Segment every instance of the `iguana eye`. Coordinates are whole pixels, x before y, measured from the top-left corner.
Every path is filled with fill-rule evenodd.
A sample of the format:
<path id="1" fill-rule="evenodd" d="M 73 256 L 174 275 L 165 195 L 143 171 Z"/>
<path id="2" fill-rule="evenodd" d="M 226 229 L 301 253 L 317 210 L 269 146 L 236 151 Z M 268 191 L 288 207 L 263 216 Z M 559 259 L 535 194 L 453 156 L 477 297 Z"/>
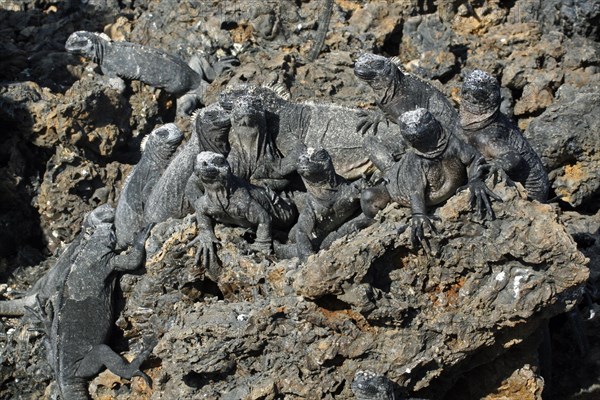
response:
<path id="1" fill-rule="evenodd" d="M 164 129 L 165 130 L 160 130 L 156 132 L 156 134 L 159 138 L 163 139 L 167 138 L 169 134 L 168 130 Z"/>
<path id="2" fill-rule="evenodd" d="M 385 65 L 385 64 L 384 60 L 376 59 L 378 60 L 373 61 L 372 66 L 375 69 L 379 69 L 377 70 L 384 69 Z"/>
<path id="3" fill-rule="evenodd" d="M 225 158 L 221 156 L 218 156 L 213 158 L 212 162 L 215 166 L 220 167 L 225 166 L 226 164 L 226 160 Z"/>
<path id="4" fill-rule="evenodd" d="M 314 153 L 313 158 L 316 162 L 317 161 L 321 162 L 326 161 L 329 159 L 329 155 L 326 149 L 320 149 Z"/>

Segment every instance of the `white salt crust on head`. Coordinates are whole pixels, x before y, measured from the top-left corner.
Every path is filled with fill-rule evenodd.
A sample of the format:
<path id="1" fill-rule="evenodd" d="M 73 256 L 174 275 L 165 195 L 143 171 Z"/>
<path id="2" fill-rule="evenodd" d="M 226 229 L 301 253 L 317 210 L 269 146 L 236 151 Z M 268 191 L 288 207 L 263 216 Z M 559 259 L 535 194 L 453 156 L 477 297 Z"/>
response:
<path id="1" fill-rule="evenodd" d="M 420 124 L 423 120 L 427 113 L 427 110 L 424 108 L 417 108 L 417 109 L 405 112 L 401 117 L 400 120 L 402 123 L 410 127 L 414 127 Z"/>

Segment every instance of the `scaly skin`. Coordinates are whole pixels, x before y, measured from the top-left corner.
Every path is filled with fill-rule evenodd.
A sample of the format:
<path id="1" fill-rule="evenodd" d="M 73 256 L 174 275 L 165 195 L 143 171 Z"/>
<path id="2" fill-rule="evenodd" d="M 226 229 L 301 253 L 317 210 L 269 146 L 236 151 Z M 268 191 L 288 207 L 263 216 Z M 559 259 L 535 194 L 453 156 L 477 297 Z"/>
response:
<path id="1" fill-rule="evenodd" d="M 129 379 L 135 375 L 141 376 L 149 382 L 149 377 L 138 368 L 151 351 L 151 347 L 146 349 L 132 362 L 128 363 L 105 344 L 114 322 L 113 307 L 113 291 L 118 271 L 129 272 L 141 267 L 145 256 L 144 243 L 149 234 L 150 226 L 137 234 L 130 253 L 118 254 L 115 249 L 117 245 L 113 223 L 100 223 L 86 242 L 80 245 L 78 253 L 70 267 L 57 283 L 57 291 L 44 303 L 40 302 L 36 314 L 45 327 L 48 360 L 53 369 L 62 400 L 78 400 L 90 398 L 87 388 L 87 381 L 105 367 L 121 377 Z"/>
<path id="2" fill-rule="evenodd" d="M 128 42 L 113 42 L 106 37 L 92 32 L 78 31 L 71 34 L 66 43 L 65 47 L 68 52 L 80 55 L 89 58 L 100 66 L 103 74 L 112 77 L 118 77 L 130 80 L 138 80 L 153 87 L 162 89 L 178 98 L 178 114 L 191 113 L 199 103 L 203 103 L 203 97 L 208 85 L 207 78 L 204 74 L 197 72 L 182 60 L 160 50 Z M 217 69 L 219 73 L 235 64 L 234 59 L 229 57 Z M 206 68 L 206 62 L 200 65 Z"/>
<path id="3" fill-rule="evenodd" d="M 272 247 L 272 226 L 287 228 L 292 224 L 297 215 L 294 205 L 277 195 L 269 189 L 253 185 L 232 174 L 231 169 L 226 159 L 223 155 L 211 152 L 202 152 L 197 157 L 194 171 L 204 188 L 204 195 L 194 202 L 199 233 L 197 238 L 191 243 L 198 243 L 197 262 L 202 255 L 205 268 L 210 269 L 217 264 L 217 259 L 215 246 L 218 241 L 214 234 L 214 222 L 256 229 L 256 238 L 252 246 L 256 250 L 269 253 Z"/>
<path id="4" fill-rule="evenodd" d="M 295 171 L 295 165 L 289 162 L 293 155 L 288 156 L 287 160 L 283 158 L 278 149 L 267 128 L 267 122 L 262 102 L 258 96 L 241 96 L 233 102 L 231 113 L 231 128 L 229 136 L 230 149 L 227 160 L 231 167 L 233 174 L 256 185 L 268 187 L 279 192 L 288 185 L 289 181 L 286 176 Z"/>
<path id="5" fill-rule="evenodd" d="M 192 118 L 192 135 L 190 139 L 172 159 L 152 190 L 144 208 L 144 220 L 146 224 L 152 222 L 157 223 L 165 221 L 169 218 L 181 218 L 193 211 L 190 203 L 203 193 L 201 189 L 198 193 L 186 193 L 189 180 L 193 173 L 196 156 L 203 151 L 213 151 L 225 154 L 229 152 L 228 136 L 231 125 L 229 113 L 223 109 L 216 103 L 195 113 Z"/>
<path id="6" fill-rule="evenodd" d="M 221 93 L 219 101 L 223 108 L 231 110 L 235 99 L 248 95 L 258 97 L 262 102 L 270 135 L 274 139 L 277 149 L 286 157 L 291 156 L 294 160 L 307 147 L 327 149 L 331 156 L 336 171 L 345 179 L 354 180 L 375 171 L 375 166 L 366 153 L 363 145 L 365 134 L 357 131 L 357 126 L 365 119 L 376 118 L 377 113 L 372 111 L 344 107 L 331 103 L 297 103 L 290 101 L 276 90 L 268 87 L 242 86 L 228 89 Z M 396 158 L 404 152 L 399 129 L 396 125 L 382 125 L 376 135 L 369 133 L 368 136 L 387 142 L 394 143 L 391 147 Z"/>
<path id="7" fill-rule="evenodd" d="M 500 112 L 501 97 L 499 84 L 495 78 L 480 70 L 475 70 L 466 76 L 462 89 L 462 99 L 460 112 L 462 128 L 470 144 L 476 148 L 495 168 L 504 171 L 512 181 L 521 182 L 527 190 L 529 197 L 542 202 L 546 202 L 550 186 L 547 174 L 540 159 L 513 121 Z"/>
<path id="8" fill-rule="evenodd" d="M 350 183 L 335 172 L 331 158 L 326 150 L 309 148 L 299 157 L 297 171 L 302 178 L 308 193 L 304 198 L 303 207 L 299 207 L 300 213 L 297 223 L 290 232 L 290 239 L 294 244 L 286 245 L 276 248 L 276 252 L 282 257 L 289 258 L 297 256 L 303 261 L 320 248 L 325 238 L 334 233 L 360 210 L 360 190 L 356 185 Z M 329 242 L 335 240 L 331 236 Z M 339 233 L 336 238 L 344 234 Z"/>
<path id="9" fill-rule="evenodd" d="M 402 130 L 405 141 L 411 146 L 410 150 L 385 173 L 386 181 L 384 185 L 366 190 L 362 195 L 361 204 L 366 215 L 372 217 L 390 201 L 394 201 L 402 205 L 412 207 L 412 240 L 414 245 L 427 244 L 424 234 L 426 227 L 435 233 L 434 226 L 427 214 L 427 207 L 442 203 L 453 195 L 468 182 L 468 186 L 471 191 L 472 200 L 480 217 L 488 216 L 494 218 L 490 198 L 500 200 L 482 181 L 482 168 L 484 161 L 481 155 L 471 146 L 451 134 L 423 107 L 407 112 L 397 121 Z"/>
<path id="10" fill-rule="evenodd" d="M 115 210 L 108 205 L 104 204 L 91 211 L 84 219 L 82 226 L 82 230 L 60 255 L 56 262 L 48 272 L 36 282 L 23 298 L 7 301 L 0 302 L 0 315 L 13 316 L 21 316 L 25 314 L 27 309 L 35 306 L 38 301 L 44 303 L 48 299 L 56 292 L 58 285 L 64 281 L 65 274 L 69 271 L 76 257 L 92 234 L 97 225 L 104 223 L 113 223 Z"/>
<path id="11" fill-rule="evenodd" d="M 358 124 L 363 133 L 372 127 L 376 131 L 381 128 L 383 122 L 396 124 L 397 120 L 406 112 L 419 108 L 425 108 L 448 130 L 455 136 L 464 140 L 461 130 L 458 114 L 448 99 L 437 89 L 429 83 L 413 75 L 402 72 L 394 62 L 388 58 L 370 53 L 365 53 L 356 60 L 354 70 L 355 76 L 369 85 L 375 94 L 377 103 L 384 116 L 367 116 Z M 385 170 L 399 159 L 394 148 L 402 136 L 398 135 L 389 140 L 370 139 L 366 145 L 372 157 L 377 157 L 374 161 L 380 169 Z"/>
<path id="12" fill-rule="evenodd" d="M 136 233 L 144 226 L 144 213 L 150 194 L 166 168 L 173 154 L 183 139 L 183 134 L 175 124 L 170 123 L 154 129 L 149 135 L 145 143 L 141 159 L 128 176 L 124 184 L 116 207 L 115 224 L 119 247 L 123 248 L 132 243 Z"/>

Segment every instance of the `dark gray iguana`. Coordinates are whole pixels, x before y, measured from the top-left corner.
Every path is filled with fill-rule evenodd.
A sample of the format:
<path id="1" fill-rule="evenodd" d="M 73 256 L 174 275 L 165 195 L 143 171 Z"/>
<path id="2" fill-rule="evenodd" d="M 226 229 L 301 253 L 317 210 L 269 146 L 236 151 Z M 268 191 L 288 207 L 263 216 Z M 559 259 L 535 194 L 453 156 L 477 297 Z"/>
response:
<path id="1" fill-rule="evenodd" d="M 355 62 L 354 73 L 360 80 L 366 82 L 374 91 L 378 105 L 389 122 L 395 123 L 405 112 L 420 108 L 425 108 L 448 130 L 457 137 L 464 140 L 460 127 L 460 123 L 458 114 L 448 99 L 439 90 L 429 83 L 413 75 L 402 72 L 396 63 L 391 59 L 378 55 L 367 53 L 360 56 Z M 371 139 L 365 146 L 375 155 L 379 156 L 378 167 L 384 170 L 400 158 L 396 153 L 402 153 L 401 136 L 397 135 L 390 140 L 377 138 Z M 372 127 L 376 131 L 387 124 L 380 125 L 384 120 L 381 115 L 364 115 L 364 119 L 357 124 L 357 129 L 365 133 Z M 384 152 L 387 148 L 387 154 L 384 158 Z"/>
<path id="2" fill-rule="evenodd" d="M 82 230 L 60 255 L 55 263 L 47 272 L 44 276 L 37 281 L 24 297 L 12 300 L 4 301 L 0 301 L 0 315 L 13 316 L 21 316 L 26 313 L 26 309 L 35 306 L 38 300 L 43 303 L 55 293 L 58 287 L 64 280 L 65 274 L 67 274 L 86 241 L 89 240 L 97 225 L 104 223 L 113 223 L 115 211 L 111 206 L 104 204 L 91 211 L 84 219 L 82 225 Z"/>
<path id="3" fill-rule="evenodd" d="M 335 172 L 331 158 L 325 149 L 316 149 L 309 148 L 299 157 L 297 169 L 306 187 L 307 193 L 304 197 L 298 196 L 297 201 L 299 212 L 298 222 L 290 232 L 290 239 L 293 243 L 276 247 L 276 252 L 280 258 L 289 258 L 297 256 L 304 262 L 316 250 L 325 248 L 324 243 L 330 244 L 334 240 L 346 233 L 363 227 L 352 221 L 352 228 L 345 229 L 348 220 L 360 212 L 360 189 L 356 182 L 350 183 Z"/>
<path id="4" fill-rule="evenodd" d="M 181 218 L 193 211 L 190 202 L 195 200 L 203 191 L 195 192 L 192 190 L 198 186 L 193 184 L 190 190 L 193 194 L 187 193 L 186 188 L 189 180 L 193 175 L 194 165 L 197 155 L 203 151 L 211 151 L 225 154 L 229 152 L 228 136 L 231 125 L 229 113 L 216 103 L 195 112 L 192 117 L 192 134 L 189 141 L 176 153 L 154 186 L 144 208 L 144 219 L 145 223 L 165 221 L 169 218 Z"/>
<path id="5" fill-rule="evenodd" d="M 100 66 L 103 73 L 110 77 L 118 77 L 130 80 L 138 80 L 153 87 L 163 89 L 177 97 L 177 114 L 189 114 L 201 103 L 209 80 L 237 63 L 237 59 L 233 57 L 224 58 L 211 67 L 207 60 L 197 61 L 198 66 L 196 71 L 179 58 L 166 53 L 160 50 L 128 42 L 114 42 L 106 35 L 83 31 L 78 31 L 71 34 L 66 43 L 65 47 L 68 52 L 89 58 Z"/>
<path id="6" fill-rule="evenodd" d="M 531 147 L 518 128 L 508 117 L 500 112 L 501 97 L 499 84 L 494 77 L 480 70 L 474 70 L 465 77 L 462 88 L 460 115 L 461 124 L 465 135 L 470 144 L 480 151 L 489 163 L 502 170 L 514 181 L 521 182 L 527 190 L 530 197 L 541 202 L 546 202 L 550 186 L 547 174 L 539 157 Z"/>
<path id="7" fill-rule="evenodd" d="M 294 159 L 307 147 L 328 149 L 337 173 L 349 180 L 354 180 L 374 171 L 373 164 L 363 148 L 364 133 L 358 132 L 356 128 L 365 118 L 376 119 L 378 112 L 344 107 L 331 103 L 300 103 L 289 101 L 288 96 L 281 94 L 281 90 L 277 87 L 255 86 L 240 86 L 225 89 L 220 95 L 219 102 L 226 110 L 231 110 L 235 99 L 247 95 L 256 97 L 261 100 L 265 113 L 267 128 L 279 151 L 285 156 Z M 393 124 L 388 126 L 382 125 L 376 135 L 386 142 L 399 141 L 400 135 L 399 128 Z"/>
<path id="8" fill-rule="evenodd" d="M 229 140 L 230 150 L 227 156 L 227 160 L 231 168 L 233 174 L 256 185 L 269 187 L 279 192 L 288 185 L 289 179 L 285 176 L 295 172 L 295 160 L 291 161 L 298 151 L 293 151 L 285 159 L 280 153 L 267 127 L 266 117 L 262 102 L 258 96 L 248 96 L 238 97 L 233 103 L 231 110 L 231 129 L 229 133 Z"/>
<path id="9" fill-rule="evenodd" d="M 276 194 L 270 189 L 253 185 L 232 174 L 229 164 L 223 155 L 211 152 L 202 152 L 197 157 L 195 168 L 195 173 L 199 178 L 204 188 L 204 195 L 194 202 L 199 234 L 190 244 L 197 243 L 196 260 L 204 256 L 204 267 L 209 268 L 217 262 L 215 245 L 218 241 L 214 233 L 214 226 L 215 222 L 256 229 L 256 239 L 251 247 L 256 250 L 264 252 L 270 252 L 272 245 L 272 227 L 288 228 L 292 224 L 297 215 L 296 207 L 290 202 Z"/>
<path id="10" fill-rule="evenodd" d="M 479 215 L 494 217 L 489 197 L 498 200 L 502 200 L 488 189 L 482 180 L 485 167 L 484 159 L 473 147 L 456 137 L 447 130 L 424 107 L 404 113 L 397 122 L 401 127 L 404 139 L 411 147 L 406 154 L 385 172 L 385 185 L 367 189 L 362 193 L 361 206 L 366 216 L 373 217 L 390 201 L 394 201 L 404 206 L 410 206 L 412 211 L 412 225 L 411 238 L 415 247 L 419 242 L 427 244 L 424 235 L 424 228 L 427 227 L 435 233 L 435 229 L 427 213 L 427 206 L 440 204 L 449 198 L 468 181 L 468 186 L 471 192 L 471 204 L 475 203 Z"/>
<path id="11" fill-rule="evenodd" d="M 38 309 L 33 311 L 43 323 L 48 360 L 53 369 L 62 400 L 78 400 L 90 398 L 88 390 L 88 379 L 97 374 L 104 367 L 121 377 L 129 379 L 133 376 L 141 376 L 150 386 L 150 378 L 138 368 L 151 352 L 154 344 L 148 345 L 130 364 L 105 344 L 114 323 L 113 294 L 118 272 L 130 272 L 140 267 L 145 259 L 144 245 L 151 227 L 147 227 L 137 234 L 130 252 L 118 254 L 116 250 L 117 243 L 113 223 L 100 223 L 86 242 L 80 246 L 71 267 L 58 284 L 56 293 L 44 303 L 40 301 Z"/>
<path id="12" fill-rule="evenodd" d="M 117 204 L 115 216 L 115 225 L 119 246 L 123 248 L 132 243 L 136 233 L 144 226 L 144 211 L 153 188 L 160 178 L 167 166 L 173 154 L 183 139 L 183 134 L 174 123 L 169 123 L 155 129 L 142 141 L 142 156 L 139 162 L 132 170 L 125 181 Z"/>

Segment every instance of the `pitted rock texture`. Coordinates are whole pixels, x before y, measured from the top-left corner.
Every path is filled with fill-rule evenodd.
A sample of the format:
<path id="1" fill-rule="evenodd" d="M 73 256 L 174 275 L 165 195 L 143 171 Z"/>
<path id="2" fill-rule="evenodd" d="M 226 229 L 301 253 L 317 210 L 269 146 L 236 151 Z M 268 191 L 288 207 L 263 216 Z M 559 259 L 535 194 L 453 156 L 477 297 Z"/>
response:
<path id="1" fill-rule="evenodd" d="M 151 329 L 162 337 L 155 351 L 161 363 L 149 372 L 157 384 L 151 398 L 237 398 L 258 399 L 268 394 L 293 397 L 353 399 L 350 384 L 357 369 L 369 369 L 385 375 L 397 385 L 398 395 L 407 392 L 425 398 L 452 398 L 451 387 L 478 365 L 494 364 L 493 360 L 524 340 L 531 340 L 530 351 L 540 341 L 539 330 L 547 319 L 572 307 L 587 277 L 586 259 L 558 220 L 557 207 L 524 200 L 516 189 L 498 185 L 494 189 L 505 201 L 494 205 L 498 219 L 483 224 L 470 213 L 466 192 L 454 197 L 436 211 L 438 234 L 431 238 L 432 254 L 411 251 L 409 231 L 398 235 L 397 228 L 408 222 L 408 210 L 389 206 L 372 226 L 333 243 L 330 249 L 311 256 L 303 266 L 296 259 L 277 262 L 249 250 L 241 229 L 221 227 L 216 233 L 223 246 L 218 252 L 222 267 L 208 271 L 193 265 L 194 250 L 186 247 L 197 232 L 192 217 L 157 224 L 146 246 L 149 254 L 145 275 L 123 277 L 122 286 L 126 303 L 119 325 L 127 337 L 134 338 Z M 536 358 L 517 365 L 510 388 L 534 373 L 537 391 L 541 391 Z"/>
<path id="2" fill-rule="evenodd" d="M 532 146 L 540 156 L 550 178 L 555 193 L 564 201 L 575 207 L 594 198 L 598 193 L 600 185 L 598 150 L 600 146 L 600 121 L 597 116 L 600 112 L 600 86 L 596 84 L 591 84 L 581 88 L 566 85 L 561 88 L 556 102 L 541 115 L 532 121 L 525 134 Z"/>
<path id="3" fill-rule="evenodd" d="M 599 114 L 579 104 L 569 113 L 559 105 L 568 84 L 578 89 L 599 80 L 597 27 L 594 0 L 428 1 L 336 0 L 322 50 L 314 63 L 305 58 L 313 47 L 323 0 L 181 1 L 119 0 L 55 1 L 54 0 L 5 0 L 0 2 L 0 124 L 5 128 L 0 141 L 0 291 L 4 297 L 13 298 L 34 283 L 53 262 L 49 254 L 74 237 L 84 213 L 103 200 L 114 204 L 123 178 L 139 158 L 139 139 L 156 125 L 175 119 L 175 103 L 162 92 L 139 83 L 103 82 L 93 70 L 95 68 L 64 52 L 64 43 L 72 31 L 85 30 L 106 33 L 113 39 L 150 45 L 189 61 L 198 52 L 211 57 L 238 55 L 242 66 L 221 76 L 207 90 L 207 102 L 214 101 L 228 83 L 284 83 L 295 101 L 332 102 L 351 107 L 376 108 L 368 95 L 369 88 L 357 81 L 351 72 L 354 61 L 363 52 L 402 57 L 401 48 L 425 49 L 422 37 L 435 37 L 437 29 L 453 41 L 427 48 L 429 59 L 405 58 L 405 69 L 436 77 L 443 85 L 443 92 L 458 104 L 462 70 L 479 68 L 495 75 L 504 87 L 506 109 L 515 109 L 515 118 L 522 130 L 546 110 L 559 107 L 574 123 L 561 131 L 583 134 L 578 121 L 587 121 L 595 127 Z M 219 253 L 223 267 L 212 272 L 193 267 L 194 249 L 186 247 L 197 232 L 192 218 L 171 221 L 155 226 L 148 249 L 153 256 L 144 273 L 121 278 L 123 312 L 110 344 L 122 354 L 138 354 L 143 334 L 155 331 L 163 339 L 145 367 L 155 379 L 154 390 L 137 378 L 124 381 L 105 371 L 89 386 L 94 398 L 352 398 L 350 385 L 357 369 L 369 370 L 393 378 L 397 397 L 438 391 L 459 399 L 465 380 L 478 383 L 463 398 L 537 396 L 541 389 L 537 359 L 539 317 L 560 312 L 559 305 L 549 307 L 535 287 L 531 293 L 524 277 L 517 287 L 530 322 L 521 324 L 521 316 L 508 322 L 506 308 L 482 316 L 481 326 L 467 326 L 475 338 L 471 348 L 447 332 L 454 324 L 431 325 L 448 317 L 453 306 L 462 311 L 461 302 L 471 303 L 453 292 L 466 292 L 455 285 L 459 272 L 443 258 L 440 263 L 406 249 L 407 232 L 396 238 L 396 227 L 403 225 L 408 215 L 391 207 L 368 232 L 382 234 L 373 254 L 383 254 L 365 273 L 363 264 L 355 278 L 325 277 L 337 291 L 315 286 L 322 294 L 316 301 L 299 297 L 294 287 L 303 268 L 296 260 L 277 262 L 271 257 L 259 257 L 249 249 L 244 229 L 216 226 L 216 235 L 224 244 Z M 51 374 L 39 334 L 27 331 L 28 322 L 15 319 L 1 320 L 0 398 L 51 398 Z M 556 398 L 573 399 L 574 393 L 598 394 L 594 385 L 600 375 L 594 354 L 598 354 L 598 318 L 585 322 L 591 357 L 578 356 L 566 322 L 551 336 L 555 346 L 552 393 Z M 485 236 L 494 261 L 480 267 L 481 286 L 473 282 L 475 297 L 490 290 L 493 272 L 504 271 L 507 284 L 497 283 L 499 297 L 481 302 L 510 305 L 517 269 L 533 268 L 537 280 L 546 254 L 531 250 L 534 263 L 518 259 L 537 242 L 528 238 L 524 248 L 493 248 L 499 237 Z M 437 211 L 449 221 L 438 225 L 444 234 L 431 239 L 437 254 L 448 256 L 460 244 L 462 266 L 472 250 L 481 255 L 477 234 L 484 229 L 472 220 L 463 194 Z M 597 217 L 596 189 L 581 188 L 572 197 L 582 204 L 568 209 L 577 215 L 565 222 L 585 256 L 589 257 L 593 284 L 600 276 L 600 248 L 595 222 L 575 223 L 578 218 Z M 504 222 L 491 223 L 492 230 L 505 225 L 507 212 L 516 217 L 529 216 L 516 224 L 533 232 L 540 214 L 548 240 L 569 243 L 553 216 L 556 205 L 512 203 L 510 208 L 494 203 Z M 558 179 L 572 163 L 585 165 L 596 153 L 589 138 L 568 142 L 567 151 L 582 156 L 555 161 Z M 340 259 L 361 247 L 353 237 L 342 240 L 330 251 Z M 407 37 L 402 33 L 410 18 L 432 21 L 418 26 L 423 36 Z M 390 367 L 410 358 L 421 375 Z M 387 366 L 379 362 L 400 347 L 400 358 Z M 460 231 L 476 242 L 471 248 L 459 235 L 459 218 L 468 221 Z M 581 285 L 581 269 L 571 270 L 572 286 Z M 556 261 L 575 255 L 571 242 Z M 567 174 L 567 184 L 579 189 L 579 179 Z M 600 315 L 597 303 L 579 306 Z M 422 315 L 438 317 L 421 328 Z M 477 281 L 473 271 L 462 271 L 459 275 Z M 504 321 L 498 335 L 488 327 Z M 412 271 L 397 260 L 401 251 Z M 394 221 L 393 234 L 381 225 Z M 418 299 L 416 309 L 402 298 Z M 116 112 L 111 119 L 97 110 Z M 549 278 L 558 272 L 551 261 Z M 524 347 L 511 346 L 525 337 Z M 484 308 L 475 308 L 477 321 Z M 310 260 L 325 260 L 323 253 Z"/>

